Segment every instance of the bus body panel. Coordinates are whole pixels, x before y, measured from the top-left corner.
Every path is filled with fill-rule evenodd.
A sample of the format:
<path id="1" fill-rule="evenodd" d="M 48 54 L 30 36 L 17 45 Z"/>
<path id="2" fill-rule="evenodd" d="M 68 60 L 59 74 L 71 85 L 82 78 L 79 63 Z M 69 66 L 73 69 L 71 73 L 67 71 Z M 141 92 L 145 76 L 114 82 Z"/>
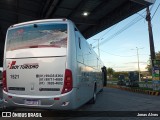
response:
<path id="1" fill-rule="evenodd" d="M 78 86 L 79 89 L 77 91 L 77 97 L 80 103 L 83 104 L 90 100 L 91 99 L 93 95 L 94 83 L 94 79 L 90 79 L 90 73 L 93 71 L 88 69 L 87 70 L 88 66 L 85 62 L 85 57 L 88 57 L 89 52 L 88 54 L 87 52 L 89 51 L 86 51 L 86 50 L 88 46 L 87 47 L 87 42 L 85 40 L 78 31 L 75 32 L 76 40 L 75 38 L 76 44 L 76 50 L 77 54 L 76 52 L 77 61 L 76 59 L 77 63 L 77 78 L 76 78 L 78 82 L 77 86 Z"/>
<path id="2" fill-rule="evenodd" d="M 101 69 L 103 66 L 103 64 L 99 58 L 95 53 L 91 47 L 86 41 L 86 39 L 79 33 L 81 32 L 76 31 L 75 33 L 76 37 L 75 42 L 76 40 L 76 46 L 77 68 L 77 78 L 78 84 L 77 84 L 79 89 L 76 91 L 78 91 L 77 94 L 79 100 L 82 104 L 87 102 L 88 101 L 93 97 L 93 93 L 95 88 L 94 89 L 95 85 L 97 90 L 96 89 L 97 94 L 103 87 L 102 80 L 102 74 Z"/>
<path id="3" fill-rule="evenodd" d="M 43 94 L 48 96 L 51 95 L 56 95 L 61 94 L 61 93 L 63 86 L 64 79 L 65 67 L 66 57 L 50 57 L 48 58 L 39 58 L 19 59 L 7 59 L 6 62 L 8 66 L 6 66 L 7 68 L 6 72 L 7 74 L 7 82 L 8 92 L 10 93 L 22 95 L 43 95 Z M 61 61 L 61 64 L 59 64 L 59 61 Z"/>

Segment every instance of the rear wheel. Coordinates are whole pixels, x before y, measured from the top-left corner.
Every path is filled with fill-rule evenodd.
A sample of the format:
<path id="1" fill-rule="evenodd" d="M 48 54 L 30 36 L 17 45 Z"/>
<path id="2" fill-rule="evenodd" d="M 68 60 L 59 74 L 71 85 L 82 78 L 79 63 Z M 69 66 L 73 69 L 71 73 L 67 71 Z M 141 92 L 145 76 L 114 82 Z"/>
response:
<path id="1" fill-rule="evenodd" d="M 99 91 L 102 92 L 103 92 L 103 88 Z"/>
<path id="2" fill-rule="evenodd" d="M 90 104 L 95 104 L 96 100 L 96 86 L 95 84 L 93 95 L 92 99 L 90 100 Z"/>

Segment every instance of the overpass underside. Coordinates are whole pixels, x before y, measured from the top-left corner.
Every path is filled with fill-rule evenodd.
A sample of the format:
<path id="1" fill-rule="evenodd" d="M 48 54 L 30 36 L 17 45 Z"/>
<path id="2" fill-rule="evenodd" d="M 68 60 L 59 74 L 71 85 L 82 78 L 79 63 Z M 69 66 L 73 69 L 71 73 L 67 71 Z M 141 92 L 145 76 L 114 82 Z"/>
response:
<path id="1" fill-rule="evenodd" d="M 69 19 L 73 21 L 84 36 L 84 37 L 88 38 L 98 33 L 119 22 L 128 17 L 145 8 L 155 2 L 153 1 L 155 0 L 22 0 L 1 0 L 0 3 L 0 66 L 2 66 L 3 62 L 3 53 L 5 37 L 7 29 L 10 25 L 18 23 L 27 21 L 40 19 L 59 18 L 65 18 Z M 85 11 L 89 14 L 87 16 L 83 15 Z"/>

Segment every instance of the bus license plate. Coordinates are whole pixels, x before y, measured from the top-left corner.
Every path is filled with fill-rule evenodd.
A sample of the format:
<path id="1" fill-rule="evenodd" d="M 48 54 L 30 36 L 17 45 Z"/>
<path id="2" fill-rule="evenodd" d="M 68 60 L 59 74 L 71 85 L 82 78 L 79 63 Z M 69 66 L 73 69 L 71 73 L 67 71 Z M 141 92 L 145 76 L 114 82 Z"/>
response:
<path id="1" fill-rule="evenodd" d="M 27 105 L 40 105 L 40 100 L 26 100 L 23 102 Z"/>

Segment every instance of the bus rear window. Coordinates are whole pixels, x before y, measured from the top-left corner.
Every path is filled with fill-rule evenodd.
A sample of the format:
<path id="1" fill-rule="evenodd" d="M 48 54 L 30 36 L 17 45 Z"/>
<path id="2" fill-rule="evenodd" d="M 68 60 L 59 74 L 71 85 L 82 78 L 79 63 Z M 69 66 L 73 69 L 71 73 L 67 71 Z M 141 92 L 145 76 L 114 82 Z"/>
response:
<path id="1" fill-rule="evenodd" d="M 9 30 L 7 36 L 7 51 L 10 51 L 20 49 L 31 48 L 48 47 L 66 48 L 67 46 L 67 24 L 61 24 L 49 23 L 45 24 L 40 23 L 36 24 L 33 24 L 27 25 L 20 27 L 14 28 Z"/>

